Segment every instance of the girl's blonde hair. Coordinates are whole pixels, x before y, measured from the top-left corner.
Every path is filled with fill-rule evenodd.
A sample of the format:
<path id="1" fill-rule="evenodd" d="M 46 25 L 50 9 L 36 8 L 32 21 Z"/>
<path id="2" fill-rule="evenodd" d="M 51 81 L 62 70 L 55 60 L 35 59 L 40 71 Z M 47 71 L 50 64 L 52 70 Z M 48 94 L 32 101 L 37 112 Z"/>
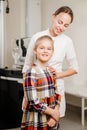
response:
<path id="1" fill-rule="evenodd" d="M 40 37 L 36 40 L 35 44 L 34 49 L 37 49 L 38 45 L 40 44 L 42 40 L 49 40 L 52 46 L 53 52 L 54 50 L 54 44 L 53 40 L 50 36 L 46 35 Z"/>

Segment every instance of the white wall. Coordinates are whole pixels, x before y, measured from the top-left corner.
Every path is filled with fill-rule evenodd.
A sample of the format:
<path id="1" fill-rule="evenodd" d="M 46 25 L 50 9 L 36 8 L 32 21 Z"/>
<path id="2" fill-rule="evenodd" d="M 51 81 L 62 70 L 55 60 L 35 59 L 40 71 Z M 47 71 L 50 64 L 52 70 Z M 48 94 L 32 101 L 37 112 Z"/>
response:
<path id="1" fill-rule="evenodd" d="M 1 9 L 1 1 L 0 3 L 0 45 L 3 45 L 1 44 L 2 42 L 2 22 Z M 0 53 L 0 67 L 1 65 L 1 55 L 2 53 Z M 1 48 L 0 47 L 0 52 L 1 52 Z"/>
<path id="2" fill-rule="evenodd" d="M 13 61 L 11 49 L 11 45 L 12 39 L 18 39 L 22 37 L 25 37 L 25 7 L 26 1 L 24 0 L 9 0 L 9 6 L 10 10 L 8 14 L 5 13 L 6 1 L 4 3 L 5 7 L 4 8 L 4 15 L 5 19 L 4 23 L 5 21 L 4 25 L 5 31 L 4 29 L 5 41 L 4 45 L 5 43 L 4 49 L 5 47 L 5 53 L 4 51 L 5 55 L 4 57 L 5 61 L 4 66 L 8 66 L 10 68 L 12 67 Z"/>
<path id="3" fill-rule="evenodd" d="M 30 37 L 37 32 L 41 31 L 41 0 L 27 0 L 26 13 L 26 36 Z"/>
<path id="4" fill-rule="evenodd" d="M 4 3 L 4 30 L 5 28 L 4 33 L 4 38 L 5 36 L 4 40 L 6 40 L 2 43 L 5 44 L 4 49 L 5 50 L 4 53 L 4 66 L 2 67 L 9 66 L 7 67 L 12 68 L 13 60 L 11 50 L 11 45 L 12 39 L 20 39 L 21 37 L 25 37 L 29 36 L 30 38 L 35 32 L 36 34 L 36 32 L 41 30 L 41 0 L 9 0 L 9 6 L 10 10 L 8 14 L 5 13 L 6 7 L 6 1 L 2 2 Z"/>
<path id="5" fill-rule="evenodd" d="M 4 36 L 3 32 L 4 28 L 4 17 L 3 12 L 4 8 L 3 1 L 0 1 L 0 67 L 3 67 L 4 63 Z"/>

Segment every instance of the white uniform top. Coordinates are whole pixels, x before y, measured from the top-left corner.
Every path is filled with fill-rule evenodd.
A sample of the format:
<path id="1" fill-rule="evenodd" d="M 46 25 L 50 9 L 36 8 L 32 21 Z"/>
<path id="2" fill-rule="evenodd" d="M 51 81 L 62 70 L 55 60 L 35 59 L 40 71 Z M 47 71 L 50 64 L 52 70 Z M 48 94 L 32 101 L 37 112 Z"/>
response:
<path id="1" fill-rule="evenodd" d="M 35 43 L 36 40 L 41 36 L 45 35 L 49 35 L 51 37 L 52 37 L 52 38 L 54 42 L 54 53 L 51 59 L 49 60 L 48 65 L 54 67 L 58 72 L 62 72 L 62 68 L 65 57 L 67 61 L 70 69 L 76 70 L 78 73 L 78 65 L 75 52 L 74 47 L 72 41 L 69 37 L 64 34 L 63 33 L 55 37 L 53 37 L 50 35 L 49 30 L 49 29 L 41 32 L 36 33 L 33 37 L 32 37 L 28 47 L 27 53 L 23 69 L 23 73 L 27 71 L 29 68 L 34 62 L 35 57 L 34 56 L 33 50 Z M 64 96 L 64 90 L 65 92 L 64 83 L 63 79 L 58 79 L 57 81 L 58 93 L 62 95 L 61 96 Z M 65 101 L 64 97 L 62 97 L 60 108 L 60 115 L 61 117 L 65 115 Z"/>

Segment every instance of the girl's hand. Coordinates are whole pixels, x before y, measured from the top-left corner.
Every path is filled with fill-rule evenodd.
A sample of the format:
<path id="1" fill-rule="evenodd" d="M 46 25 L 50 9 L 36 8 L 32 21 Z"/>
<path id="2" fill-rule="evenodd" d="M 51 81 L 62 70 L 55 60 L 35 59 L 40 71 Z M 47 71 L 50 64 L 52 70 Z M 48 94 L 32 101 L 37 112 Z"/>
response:
<path id="1" fill-rule="evenodd" d="M 59 110 L 55 108 L 55 109 L 51 111 L 51 115 L 56 122 L 60 121 L 59 120 L 60 115 Z"/>
<path id="2" fill-rule="evenodd" d="M 25 111 L 28 103 L 27 99 L 24 97 L 23 96 L 22 108 L 23 111 Z"/>
<path id="3" fill-rule="evenodd" d="M 56 125 L 56 121 L 52 118 L 51 117 L 47 123 L 48 126 L 51 127 L 55 126 Z"/>
<path id="4" fill-rule="evenodd" d="M 59 105 L 56 105 L 55 108 L 54 110 L 53 108 L 54 112 L 54 116 L 53 114 L 54 117 L 53 118 L 57 120 L 55 121 L 59 121 L 60 115 L 59 109 Z"/>

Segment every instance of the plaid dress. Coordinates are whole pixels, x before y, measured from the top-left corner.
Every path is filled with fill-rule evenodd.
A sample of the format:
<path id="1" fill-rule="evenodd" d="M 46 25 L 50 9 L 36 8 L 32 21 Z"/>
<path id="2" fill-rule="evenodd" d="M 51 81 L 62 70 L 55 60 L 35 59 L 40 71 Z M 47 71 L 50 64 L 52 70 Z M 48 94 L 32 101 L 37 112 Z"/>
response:
<path id="1" fill-rule="evenodd" d="M 55 80 L 47 70 L 44 70 L 35 64 L 33 64 L 32 68 L 29 70 L 28 71 L 25 75 L 23 85 L 27 96 L 28 102 L 27 108 L 26 108 L 25 112 L 23 112 L 22 122 L 21 126 L 21 130 L 57 130 L 58 124 L 56 124 L 56 126 L 51 128 L 47 126 L 47 122 L 50 118 L 50 116 L 45 114 L 44 112 L 47 106 L 48 106 L 54 109 L 56 105 L 60 103 L 60 95 L 55 92 L 56 88 L 55 84 Z"/>

